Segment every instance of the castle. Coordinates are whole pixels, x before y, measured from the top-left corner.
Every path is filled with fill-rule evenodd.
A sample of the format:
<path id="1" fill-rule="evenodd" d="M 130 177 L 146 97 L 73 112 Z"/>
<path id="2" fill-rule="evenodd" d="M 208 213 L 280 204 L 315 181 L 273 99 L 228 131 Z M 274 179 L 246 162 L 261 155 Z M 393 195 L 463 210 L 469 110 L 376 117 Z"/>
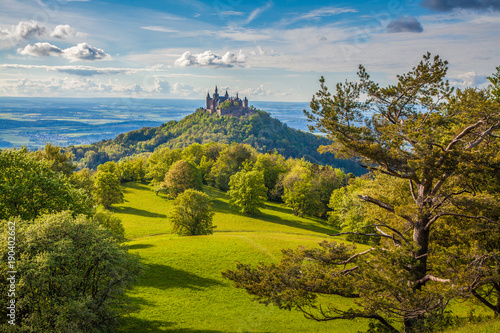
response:
<path id="1" fill-rule="evenodd" d="M 224 115 L 235 116 L 241 116 L 251 114 L 255 112 L 248 107 L 248 100 L 246 97 L 242 101 L 238 96 L 238 92 L 235 97 L 230 97 L 227 91 L 224 96 L 219 96 L 217 85 L 215 91 L 212 98 L 209 93 L 207 93 L 206 102 L 206 111 L 212 114 L 216 113 L 220 116 L 226 116 Z"/>

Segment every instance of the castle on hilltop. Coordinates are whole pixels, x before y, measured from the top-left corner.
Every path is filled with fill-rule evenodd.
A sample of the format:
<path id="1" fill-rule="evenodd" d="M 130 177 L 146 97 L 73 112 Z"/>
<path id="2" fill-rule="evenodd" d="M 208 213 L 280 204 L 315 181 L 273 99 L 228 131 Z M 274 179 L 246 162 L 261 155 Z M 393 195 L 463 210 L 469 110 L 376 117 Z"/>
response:
<path id="1" fill-rule="evenodd" d="M 227 91 L 224 96 L 219 96 L 217 85 L 215 91 L 212 98 L 209 93 L 207 93 L 206 102 L 206 111 L 212 114 L 216 113 L 220 116 L 226 116 L 224 115 L 235 116 L 241 116 L 251 114 L 256 112 L 248 107 L 248 100 L 246 97 L 242 101 L 238 96 L 238 92 L 235 97 L 230 97 Z"/>

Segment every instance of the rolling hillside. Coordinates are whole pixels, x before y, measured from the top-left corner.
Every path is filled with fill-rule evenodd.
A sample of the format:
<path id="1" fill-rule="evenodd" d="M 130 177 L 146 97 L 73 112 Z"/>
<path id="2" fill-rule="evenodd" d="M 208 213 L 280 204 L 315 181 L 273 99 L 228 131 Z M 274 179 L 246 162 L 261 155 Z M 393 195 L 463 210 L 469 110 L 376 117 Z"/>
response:
<path id="1" fill-rule="evenodd" d="M 159 147 L 178 148 L 184 148 L 195 142 L 202 144 L 210 142 L 218 142 L 230 144 L 234 142 L 249 144 L 261 152 L 276 151 L 286 157 L 304 158 L 314 163 L 330 165 L 358 175 L 365 173 L 365 170 L 353 161 L 335 159 L 334 154 L 321 154 L 316 150 L 322 145 L 328 145 L 332 142 L 325 138 L 291 128 L 274 118 L 264 111 L 260 111 L 249 117 L 237 117 L 210 115 L 200 109 L 179 121 L 170 121 L 158 127 L 147 127 L 118 135 L 115 139 L 101 141 L 92 145 L 78 146 L 72 146 L 65 149 L 73 153 L 80 167 L 94 168 L 98 165 L 111 160 L 116 161 L 124 157 L 136 154 L 151 152 Z"/>

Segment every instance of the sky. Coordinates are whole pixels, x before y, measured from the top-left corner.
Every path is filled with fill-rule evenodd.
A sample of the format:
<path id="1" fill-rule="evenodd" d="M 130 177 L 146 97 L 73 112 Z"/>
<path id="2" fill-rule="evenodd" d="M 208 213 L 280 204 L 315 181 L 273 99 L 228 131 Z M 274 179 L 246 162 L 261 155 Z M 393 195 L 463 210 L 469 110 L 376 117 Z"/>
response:
<path id="1" fill-rule="evenodd" d="M 448 79 L 456 87 L 484 87 L 487 83 L 486 77 L 492 74 L 500 63 L 500 0 L 413 0 L 359 1 L 175 0 L 0 0 L 0 96 L 59 97 L 90 97 L 171 98 L 204 99 L 217 85 L 220 90 L 252 100 L 306 102 L 319 90 L 319 78 L 324 75 L 327 86 L 333 88 L 338 81 L 355 80 L 359 64 L 363 64 L 373 79 L 384 85 L 396 83 L 396 75 L 410 71 L 427 51 L 449 61 Z"/>

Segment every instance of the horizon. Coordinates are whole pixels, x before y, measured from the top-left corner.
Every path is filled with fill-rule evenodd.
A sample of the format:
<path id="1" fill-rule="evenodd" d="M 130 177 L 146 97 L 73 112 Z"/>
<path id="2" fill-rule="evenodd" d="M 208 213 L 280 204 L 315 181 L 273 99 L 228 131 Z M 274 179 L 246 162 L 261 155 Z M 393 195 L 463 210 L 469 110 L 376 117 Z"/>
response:
<path id="1" fill-rule="evenodd" d="M 333 88 L 337 82 L 355 79 L 359 64 L 363 64 L 374 79 L 384 85 L 396 83 L 396 75 L 410 71 L 428 51 L 449 61 L 448 80 L 455 87 L 486 87 L 486 77 L 494 72 L 499 63 L 500 45 L 497 41 L 500 28 L 500 7 L 497 2 L 431 0 L 329 2 L 323 0 L 305 4 L 299 1 L 263 0 L 244 2 L 240 0 L 195 1 L 83 0 L 4 0 L 0 4 L 0 97 L 46 97 L 174 99 L 203 99 L 214 86 L 240 93 L 251 101 L 307 102 L 319 88 L 319 77 L 325 76 L 327 86 Z"/>

